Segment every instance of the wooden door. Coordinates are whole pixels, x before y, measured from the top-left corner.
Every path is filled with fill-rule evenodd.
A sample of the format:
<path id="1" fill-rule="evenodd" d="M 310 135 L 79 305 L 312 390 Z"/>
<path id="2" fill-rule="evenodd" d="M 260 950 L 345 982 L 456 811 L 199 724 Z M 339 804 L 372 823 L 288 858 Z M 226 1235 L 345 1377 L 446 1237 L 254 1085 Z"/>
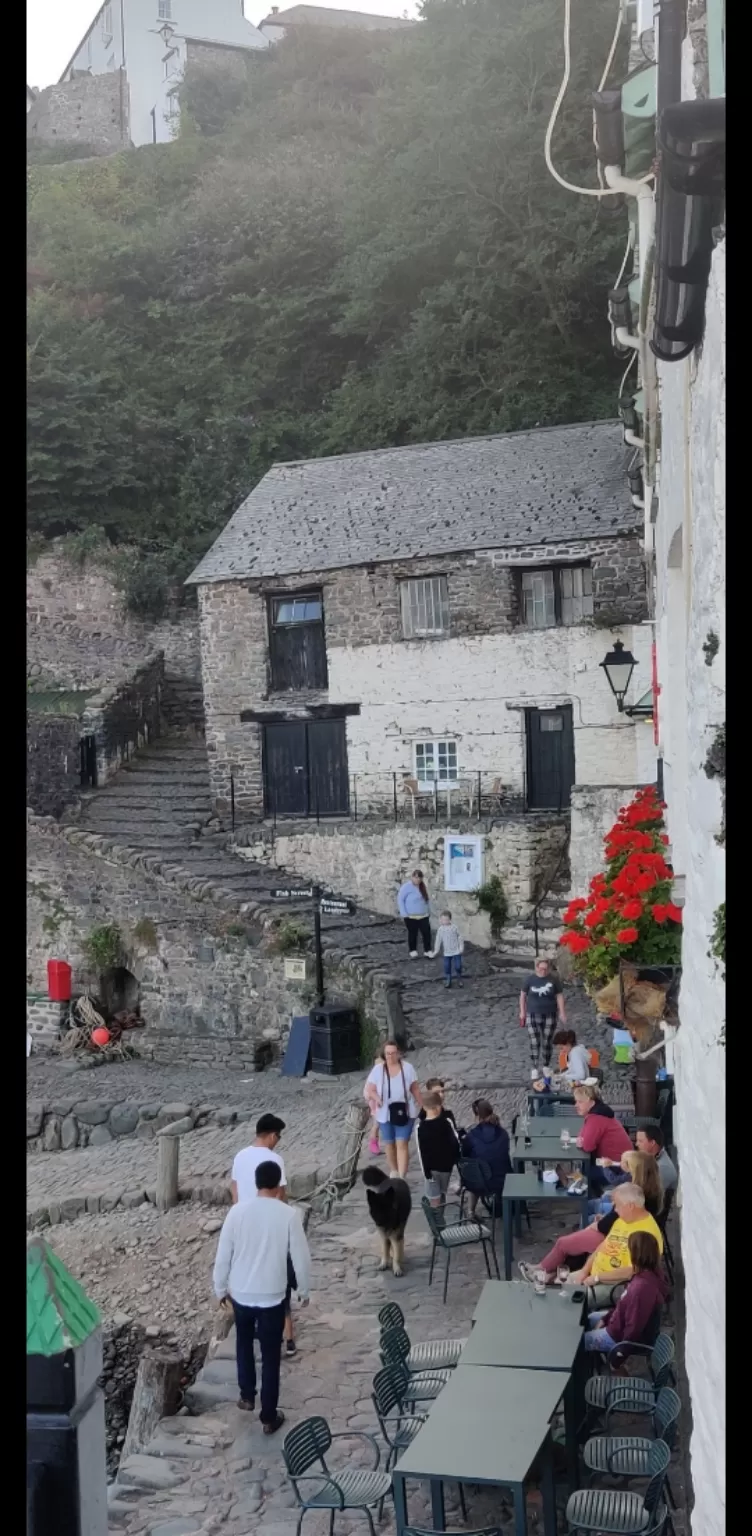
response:
<path id="1" fill-rule="evenodd" d="M 306 817 L 309 813 L 307 742 L 305 721 L 264 725 L 263 756 L 265 815 Z"/>
<path id="2" fill-rule="evenodd" d="M 561 809 L 569 806 L 575 775 L 572 705 L 563 705 L 553 709 L 544 710 L 532 709 L 526 710 L 527 756 L 527 804 L 529 809 Z"/>
<path id="3" fill-rule="evenodd" d="M 309 814 L 321 817 L 326 816 L 347 815 L 349 811 L 349 787 L 347 757 L 346 724 L 344 719 L 312 721 L 307 725 L 308 745 L 309 791 Z"/>

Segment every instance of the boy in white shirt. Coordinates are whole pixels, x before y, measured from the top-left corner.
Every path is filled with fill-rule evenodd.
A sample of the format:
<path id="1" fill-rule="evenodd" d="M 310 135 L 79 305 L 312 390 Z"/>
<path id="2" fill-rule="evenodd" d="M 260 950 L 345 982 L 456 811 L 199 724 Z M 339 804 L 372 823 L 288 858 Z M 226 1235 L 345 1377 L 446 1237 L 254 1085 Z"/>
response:
<path id="1" fill-rule="evenodd" d="M 268 1113 L 261 1116 L 257 1123 L 254 1143 L 240 1151 L 234 1159 L 231 1175 L 232 1202 L 237 1203 L 256 1198 L 257 1193 L 255 1175 L 257 1169 L 265 1160 L 278 1164 L 281 1173 L 279 1198 L 287 1200 L 285 1163 L 276 1150 L 286 1123 L 273 1114 Z M 296 1286 L 295 1269 L 289 1266 L 284 1335 L 286 1357 L 291 1358 L 297 1353 L 291 1313 L 291 1295 Z"/>

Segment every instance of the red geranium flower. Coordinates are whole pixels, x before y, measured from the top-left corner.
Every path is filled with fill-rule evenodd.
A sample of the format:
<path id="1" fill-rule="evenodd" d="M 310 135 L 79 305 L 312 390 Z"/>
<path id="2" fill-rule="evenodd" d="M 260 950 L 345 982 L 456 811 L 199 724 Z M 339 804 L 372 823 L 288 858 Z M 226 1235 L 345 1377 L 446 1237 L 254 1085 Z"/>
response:
<path id="1" fill-rule="evenodd" d="M 592 941 L 587 936 L 572 933 L 570 936 L 570 942 L 569 947 L 572 953 L 576 955 L 590 949 Z"/>
<path id="2" fill-rule="evenodd" d="M 624 918 L 633 919 L 641 917 L 643 909 L 640 901 L 636 899 L 632 899 L 624 904 L 621 909 L 621 913 Z"/>
<path id="3" fill-rule="evenodd" d="M 682 910 L 674 903 L 669 903 L 667 909 L 667 916 L 669 920 L 678 923 L 682 923 L 683 917 Z"/>
<path id="4" fill-rule="evenodd" d="M 633 926 L 628 926 L 617 933 L 616 938 L 618 943 L 627 945 L 636 941 L 638 937 L 638 930 Z"/>
<path id="5" fill-rule="evenodd" d="M 669 908 L 669 904 L 663 904 L 657 903 L 652 908 L 652 914 L 657 923 L 662 923 L 667 920 Z"/>

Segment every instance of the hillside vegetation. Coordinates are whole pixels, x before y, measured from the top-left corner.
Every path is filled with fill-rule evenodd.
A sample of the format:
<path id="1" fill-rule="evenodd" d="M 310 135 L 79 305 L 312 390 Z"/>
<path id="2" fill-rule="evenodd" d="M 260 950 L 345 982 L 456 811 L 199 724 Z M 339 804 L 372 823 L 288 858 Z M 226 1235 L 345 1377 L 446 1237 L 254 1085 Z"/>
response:
<path id="1" fill-rule="evenodd" d="M 402 34 L 319 33 L 249 56 L 246 82 L 202 74 L 183 87 L 180 139 L 94 162 L 29 166 L 29 530 L 38 539 L 66 533 L 140 547 L 147 570 L 182 572 L 203 552 L 240 499 L 275 461 L 614 415 L 618 376 L 603 323 L 603 293 L 619 266 L 624 220 L 598 203 L 561 192 L 546 171 L 542 150 L 546 122 L 562 73 L 561 0 L 427 0 L 423 24 Z M 578 6 L 573 34 L 573 82 L 556 143 L 556 163 L 572 178 L 593 185 L 589 91 L 599 78 L 615 17 L 602 7 Z"/>

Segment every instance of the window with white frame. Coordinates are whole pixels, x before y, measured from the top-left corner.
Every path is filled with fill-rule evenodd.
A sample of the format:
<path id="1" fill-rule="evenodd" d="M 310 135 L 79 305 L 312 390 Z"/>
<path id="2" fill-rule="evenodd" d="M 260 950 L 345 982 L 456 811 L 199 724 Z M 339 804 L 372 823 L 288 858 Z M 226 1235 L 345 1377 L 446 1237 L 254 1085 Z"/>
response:
<path id="1" fill-rule="evenodd" d="M 449 604 L 447 579 L 444 575 L 403 581 L 401 587 L 402 621 L 403 635 L 406 639 L 447 634 L 449 630 Z"/>
<path id="2" fill-rule="evenodd" d="M 102 35 L 104 44 L 107 45 L 111 40 L 113 35 L 112 8 L 111 0 L 108 0 L 103 9 L 102 14 Z"/>
<path id="3" fill-rule="evenodd" d="M 451 739 L 416 742 L 414 746 L 415 777 L 421 790 L 426 791 L 433 789 L 434 784 L 439 787 L 458 783 L 457 754 L 457 742 Z"/>
<path id="4" fill-rule="evenodd" d="M 158 19 L 161 21 L 172 21 L 172 5 L 171 0 L 158 0 Z"/>
<path id="5" fill-rule="evenodd" d="M 164 79 L 167 80 L 175 77 L 179 70 L 180 62 L 179 50 L 174 48 L 169 50 L 163 60 Z"/>
<path id="6" fill-rule="evenodd" d="M 578 624 L 593 616 L 592 575 L 591 567 L 582 565 L 522 571 L 521 578 L 522 612 L 523 623 L 528 627 L 541 628 Z"/>

